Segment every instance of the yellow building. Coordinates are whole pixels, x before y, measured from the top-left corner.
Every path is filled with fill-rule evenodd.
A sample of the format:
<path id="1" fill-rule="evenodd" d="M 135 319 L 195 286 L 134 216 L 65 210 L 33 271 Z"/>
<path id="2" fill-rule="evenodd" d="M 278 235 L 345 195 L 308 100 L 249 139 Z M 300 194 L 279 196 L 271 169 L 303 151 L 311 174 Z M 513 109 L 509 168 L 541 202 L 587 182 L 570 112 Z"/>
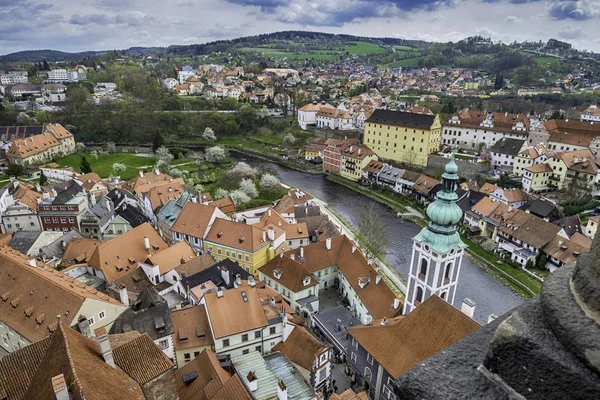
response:
<path id="1" fill-rule="evenodd" d="M 550 190 L 551 186 L 556 183 L 553 173 L 552 167 L 548 164 L 537 164 L 525 168 L 522 181 L 523 185 L 523 190 L 528 193 L 541 193 Z"/>
<path id="2" fill-rule="evenodd" d="M 275 249 L 285 242 L 285 231 L 279 227 L 273 226 L 269 226 L 262 230 L 254 226 L 217 218 L 211 227 L 204 241 L 203 249 L 211 253 L 217 262 L 221 261 L 226 258 L 239 263 L 241 267 L 253 275 L 258 276 L 258 269 L 275 257 Z"/>
<path id="3" fill-rule="evenodd" d="M 414 165 L 426 166 L 429 154 L 439 151 L 441 140 L 441 125 L 439 116 L 433 115 L 384 110 L 375 110 L 365 123 L 363 143 L 371 148 L 380 158 L 394 160 Z"/>
<path id="4" fill-rule="evenodd" d="M 369 147 L 358 144 L 350 144 L 341 151 L 341 162 L 340 175 L 345 178 L 355 181 L 359 180 L 362 176 L 362 170 L 373 160 L 378 160 L 377 156 Z"/>
<path id="5" fill-rule="evenodd" d="M 567 180 L 576 179 L 582 186 L 591 187 L 594 183 L 598 170 L 593 153 L 588 149 L 584 149 L 563 153 L 557 153 L 548 159 L 547 163 L 551 166 L 553 172 L 552 181 L 552 186 L 559 190 L 563 189 L 567 184 Z"/>
<path id="6" fill-rule="evenodd" d="M 171 311 L 171 317 L 173 328 L 173 344 L 175 352 L 175 359 L 178 369 L 182 367 L 201 354 L 203 350 L 214 350 L 214 341 L 211 333 L 206 310 L 204 305 L 197 305 L 197 306 Z"/>

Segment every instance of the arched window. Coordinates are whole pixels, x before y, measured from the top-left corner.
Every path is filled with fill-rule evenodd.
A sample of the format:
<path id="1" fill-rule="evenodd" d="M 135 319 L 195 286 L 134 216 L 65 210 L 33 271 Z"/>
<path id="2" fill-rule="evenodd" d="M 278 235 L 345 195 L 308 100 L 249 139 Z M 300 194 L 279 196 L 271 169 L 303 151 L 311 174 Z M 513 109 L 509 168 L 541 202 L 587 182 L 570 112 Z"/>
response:
<path id="1" fill-rule="evenodd" d="M 445 291 L 443 292 L 442 293 L 440 297 L 445 300 L 446 300 L 447 294 L 447 292 Z"/>
<path id="2" fill-rule="evenodd" d="M 422 259 L 419 273 L 419 278 L 424 280 L 426 276 L 427 270 L 427 261 L 426 259 Z"/>
<path id="3" fill-rule="evenodd" d="M 423 290 L 421 287 L 417 287 L 417 289 L 415 297 L 415 305 L 416 305 L 420 304 L 423 300 Z"/>
<path id="4" fill-rule="evenodd" d="M 450 279 L 451 271 L 452 267 L 452 263 L 448 263 L 445 268 L 444 277 L 444 284 L 445 284 L 449 283 Z"/>
<path id="5" fill-rule="evenodd" d="M 365 381 L 370 382 L 371 382 L 372 374 L 372 373 L 369 367 L 365 367 L 364 376 Z"/>

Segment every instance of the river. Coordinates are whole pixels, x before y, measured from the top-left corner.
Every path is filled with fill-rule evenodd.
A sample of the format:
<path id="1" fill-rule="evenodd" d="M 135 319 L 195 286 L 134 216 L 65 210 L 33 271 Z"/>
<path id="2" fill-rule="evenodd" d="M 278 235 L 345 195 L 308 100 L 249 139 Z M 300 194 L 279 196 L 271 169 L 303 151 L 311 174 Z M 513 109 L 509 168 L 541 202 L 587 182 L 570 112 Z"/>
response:
<path id="1" fill-rule="evenodd" d="M 409 267 L 412 250 L 412 237 L 416 235 L 421 228 L 412 222 L 404 221 L 396 217 L 393 211 L 378 203 L 337 183 L 326 180 L 324 176 L 306 174 L 264 161 L 248 158 L 248 163 L 254 166 L 269 165 L 277 171 L 283 181 L 308 192 L 326 203 L 356 228 L 360 220 L 362 211 L 371 203 L 375 203 L 381 218 L 385 225 L 384 229 L 390 244 L 386 257 L 389 263 L 404 277 L 408 276 Z M 502 315 L 522 303 L 523 299 L 484 270 L 477 266 L 468 258 L 464 256 L 454 305 L 460 309 L 463 298 L 470 298 L 476 303 L 475 314 L 475 319 L 481 323 L 485 324 L 490 314 Z"/>

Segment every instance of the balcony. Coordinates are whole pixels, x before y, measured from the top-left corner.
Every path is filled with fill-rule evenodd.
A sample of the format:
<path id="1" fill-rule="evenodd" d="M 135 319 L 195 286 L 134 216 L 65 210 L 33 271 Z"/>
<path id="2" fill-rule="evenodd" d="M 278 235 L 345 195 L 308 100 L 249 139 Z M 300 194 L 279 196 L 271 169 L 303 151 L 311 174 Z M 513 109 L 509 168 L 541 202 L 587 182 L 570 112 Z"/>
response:
<path id="1" fill-rule="evenodd" d="M 560 177 L 559 177 L 555 175 L 552 175 L 548 178 L 551 180 L 560 181 Z"/>

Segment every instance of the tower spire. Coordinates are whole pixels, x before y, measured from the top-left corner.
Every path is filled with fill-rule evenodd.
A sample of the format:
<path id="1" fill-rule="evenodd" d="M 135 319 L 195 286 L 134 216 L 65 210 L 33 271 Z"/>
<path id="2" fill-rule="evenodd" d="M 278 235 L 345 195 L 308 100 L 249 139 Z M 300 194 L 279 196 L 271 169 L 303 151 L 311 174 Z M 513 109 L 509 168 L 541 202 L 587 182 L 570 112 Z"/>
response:
<path id="1" fill-rule="evenodd" d="M 456 192 L 458 181 L 458 167 L 455 161 L 453 152 L 451 160 L 446 164 L 442 178 L 442 187 L 436 196 L 436 200 L 428 206 L 426 213 L 430 220 L 427 225 L 418 235 L 413 238 L 413 250 L 404 310 L 406 315 L 427 298 L 434 294 L 439 296 L 451 304 L 453 303 L 465 245 L 462 241 L 456 227 L 462 217 L 462 210 L 457 206 L 458 196 Z"/>

